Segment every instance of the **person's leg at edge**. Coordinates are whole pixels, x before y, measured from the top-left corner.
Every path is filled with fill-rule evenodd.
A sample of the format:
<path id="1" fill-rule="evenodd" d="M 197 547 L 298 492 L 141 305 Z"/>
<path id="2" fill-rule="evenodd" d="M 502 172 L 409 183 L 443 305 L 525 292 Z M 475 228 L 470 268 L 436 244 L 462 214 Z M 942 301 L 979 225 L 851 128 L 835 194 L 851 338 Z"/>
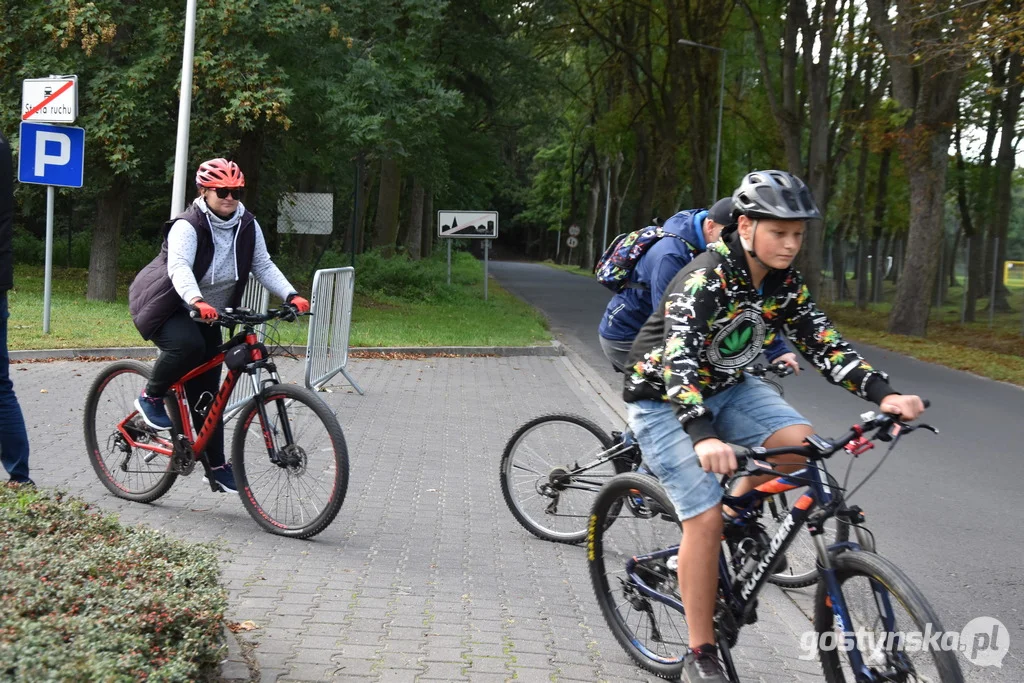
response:
<path id="1" fill-rule="evenodd" d="M 206 414 L 195 409 L 200 408 L 208 411 L 220 387 L 222 365 L 218 365 L 186 383 L 186 393 L 190 406 L 195 433 L 198 434 L 204 423 Z M 225 464 L 223 423 L 219 422 L 208 441 L 205 452 L 211 467 L 219 467 Z M 216 355 L 217 346 L 221 343 L 221 333 L 219 327 L 197 323 L 193 323 L 198 327 L 204 343 L 204 349 L 201 356 L 204 363 Z M 209 394 L 204 399 L 203 394 Z"/>
<path id="2" fill-rule="evenodd" d="M 9 315 L 7 293 L 3 290 L 0 294 L 0 458 L 3 466 L 10 476 L 11 481 L 18 483 L 33 483 L 29 476 L 29 443 L 22 410 L 15 394 L 9 371 L 9 355 L 7 343 L 7 320 Z"/>
<path id="3" fill-rule="evenodd" d="M 704 648 L 715 643 L 713 617 L 718 584 L 718 561 L 723 523 L 721 512 L 722 489 L 715 475 L 702 470 L 692 443 L 668 404 L 655 401 L 641 401 L 627 404 L 629 423 L 645 455 L 645 462 L 658 478 L 673 504 L 682 528 L 677 574 L 689 632 L 690 649 Z"/>
<path id="4" fill-rule="evenodd" d="M 709 399 L 708 403 L 714 412 L 716 428 L 726 441 L 745 446 L 762 446 L 769 448 L 801 445 L 806 437 L 813 434 L 813 429 L 806 419 L 781 396 L 762 381 L 748 376 L 744 381 Z M 730 495 L 739 496 L 774 478 L 771 474 L 738 478 L 730 488 Z M 801 455 L 785 454 L 768 459 L 782 472 L 790 473 L 805 467 L 806 461 Z M 728 515 L 736 514 L 727 506 L 723 509 Z"/>
<path id="5" fill-rule="evenodd" d="M 188 313 L 183 310 L 174 314 L 152 335 L 152 340 L 161 352 L 154 364 L 151 375 L 146 387 L 146 394 L 151 397 L 163 397 L 171 385 L 192 369 L 198 366 L 196 358 L 206 358 L 207 344 L 199 323 L 192 320 Z"/>
<path id="6" fill-rule="evenodd" d="M 689 634 L 689 647 L 695 648 L 716 642 L 713 624 L 713 617 L 718 585 L 718 563 L 723 522 L 720 503 L 696 516 L 682 522 L 683 533 L 678 556 L 678 576 L 681 599 L 684 606 Z"/>
<path id="7" fill-rule="evenodd" d="M 601 348 L 604 354 L 617 372 L 625 372 L 625 367 L 628 354 L 632 344 L 632 340 L 614 340 L 598 335 Z"/>

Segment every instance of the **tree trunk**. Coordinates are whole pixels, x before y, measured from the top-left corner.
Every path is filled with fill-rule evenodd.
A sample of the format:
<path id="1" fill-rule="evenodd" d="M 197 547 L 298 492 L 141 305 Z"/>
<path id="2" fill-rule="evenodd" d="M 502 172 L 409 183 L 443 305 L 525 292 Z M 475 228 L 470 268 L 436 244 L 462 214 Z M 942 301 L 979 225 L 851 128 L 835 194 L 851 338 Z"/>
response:
<path id="1" fill-rule="evenodd" d="M 843 221 L 836 227 L 831 246 L 831 256 L 833 276 L 834 301 L 842 301 L 847 298 L 846 275 L 845 267 L 846 259 L 846 246 L 845 242 L 847 229 L 847 224 Z"/>
<path id="2" fill-rule="evenodd" d="M 1000 144 L 996 164 L 995 203 L 994 219 L 992 225 L 992 233 L 999 240 L 995 264 L 992 274 L 996 279 L 996 292 L 995 310 L 1006 313 L 1012 311 L 1008 300 L 1009 292 L 1002 279 L 1006 257 L 1008 230 L 1012 205 L 1012 188 L 1015 163 L 1015 142 L 1017 135 L 1016 128 L 1021 102 L 1022 85 L 1020 80 L 1022 69 L 1022 53 L 1014 52 L 1010 57 L 1006 79 L 1007 87 L 1002 108 L 1002 129 L 1000 133 Z"/>
<path id="3" fill-rule="evenodd" d="M 366 222 L 369 211 L 369 204 L 370 192 L 376 181 L 377 170 L 376 165 L 367 164 L 364 156 L 360 155 L 357 162 L 360 166 L 360 184 L 358 188 L 358 199 L 357 203 L 358 209 L 355 224 L 355 253 L 360 255 L 364 251 L 366 228 Z"/>
<path id="4" fill-rule="evenodd" d="M 392 158 L 386 158 L 381 161 L 381 175 L 373 240 L 373 246 L 380 249 L 382 253 L 386 258 L 394 254 L 399 225 L 399 208 L 401 193 L 401 174 L 397 161 Z"/>
<path id="5" fill-rule="evenodd" d="M 110 188 L 97 198 L 97 214 L 92 236 L 86 296 L 87 300 L 112 302 L 116 301 L 118 251 L 126 200 L 126 182 L 119 176 L 115 176 Z"/>
<path id="6" fill-rule="evenodd" d="M 623 195 L 620 190 L 620 181 L 623 162 L 623 155 L 620 151 L 615 157 L 611 169 L 611 204 L 609 217 L 608 236 L 609 241 L 624 231 L 621 228 L 621 210 Z M 604 244 L 601 249 L 607 248 L 607 244 Z"/>
<path id="7" fill-rule="evenodd" d="M 968 243 L 968 257 L 965 265 L 966 275 L 965 286 L 967 290 L 962 316 L 965 322 L 974 322 L 977 301 L 983 281 L 982 272 L 983 261 L 979 258 L 984 245 L 983 231 L 976 228 L 973 223 L 971 210 L 966 188 L 966 177 L 967 173 L 962 152 L 960 115 L 958 116 L 955 132 L 957 175 L 957 196 L 962 228 Z M 994 127 L 990 127 L 989 135 L 994 135 Z"/>
<path id="8" fill-rule="evenodd" d="M 870 22 L 884 49 L 892 81 L 893 98 L 903 111 L 910 115 L 901 133 L 900 143 L 908 176 L 910 195 L 910 221 L 906 261 L 901 271 L 888 328 L 890 332 L 918 336 L 926 335 L 930 306 L 929 288 L 921 284 L 934 282 L 939 244 L 944 228 L 944 198 L 950 138 L 950 123 L 956 115 L 956 104 L 966 69 L 966 58 L 957 42 L 963 31 L 970 31 L 976 19 L 956 13 L 936 15 L 931 22 L 912 21 L 904 5 L 897 5 L 898 17 L 893 16 L 886 0 L 867 0 Z M 917 60 L 919 44 L 928 44 L 936 50 L 947 49 L 950 53 L 942 58 Z"/>
<path id="9" fill-rule="evenodd" d="M 887 184 L 892 153 L 891 148 L 886 148 L 883 152 L 880 161 L 875 193 L 875 203 L 872 224 L 872 243 L 871 252 L 873 256 L 871 271 L 871 301 L 876 303 L 881 301 L 885 272 L 884 260 L 889 247 L 887 243 L 879 251 L 879 244 L 882 239 L 885 226 L 884 222 L 886 209 L 887 193 Z"/>
<path id="10" fill-rule="evenodd" d="M 636 140 L 636 156 L 635 163 L 640 172 L 639 193 L 634 209 L 630 231 L 650 225 L 653 215 L 654 188 L 652 164 L 649 155 L 649 138 L 646 128 L 641 122 L 634 126 L 634 133 Z"/>
<path id="11" fill-rule="evenodd" d="M 423 217 L 424 189 L 418 178 L 414 177 L 410 199 L 405 244 L 407 253 L 412 260 L 420 260 L 423 237 Z"/>
<path id="12" fill-rule="evenodd" d="M 857 239 L 856 289 L 855 298 L 857 308 L 862 310 L 866 309 L 868 288 L 867 267 L 867 243 L 869 238 L 867 229 L 866 212 L 866 182 L 869 146 L 866 134 L 861 141 L 861 147 L 857 168 L 853 217 L 855 223 Z"/>
<path id="13" fill-rule="evenodd" d="M 424 258 L 428 258 L 432 255 L 435 230 L 434 220 L 433 203 L 434 196 L 432 190 L 426 189 L 424 195 L 423 207 L 421 253 Z"/>
<path id="14" fill-rule="evenodd" d="M 594 250 L 594 233 L 596 229 L 597 217 L 601 187 L 599 176 L 601 172 L 599 167 L 595 166 L 592 174 L 585 222 L 582 232 L 582 244 L 575 251 L 579 254 L 578 265 L 585 268 L 592 263 Z"/>
<path id="15" fill-rule="evenodd" d="M 955 237 L 946 262 L 948 264 L 947 283 L 947 290 L 952 287 L 956 287 L 959 283 L 956 276 L 956 261 L 960 246 L 963 232 L 962 226 L 956 232 Z"/>
<path id="16" fill-rule="evenodd" d="M 916 140 L 907 144 L 913 148 L 906 151 L 911 203 L 911 214 L 905 261 L 898 277 L 896 297 L 890 317 L 888 329 L 892 333 L 925 337 L 931 304 L 928 294 L 931 289 L 921 283 L 934 282 L 944 221 L 944 199 L 947 158 L 950 136 L 948 132 L 936 133 L 923 145 Z"/>
<path id="17" fill-rule="evenodd" d="M 244 132 L 240 138 L 239 145 L 232 158 L 239 166 L 245 176 L 245 206 L 256 214 L 260 195 L 260 178 L 261 164 L 264 148 L 264 131 L 261 125 L 253 130 Z M 269 203 L 276 209 L 276 200 Z"/>

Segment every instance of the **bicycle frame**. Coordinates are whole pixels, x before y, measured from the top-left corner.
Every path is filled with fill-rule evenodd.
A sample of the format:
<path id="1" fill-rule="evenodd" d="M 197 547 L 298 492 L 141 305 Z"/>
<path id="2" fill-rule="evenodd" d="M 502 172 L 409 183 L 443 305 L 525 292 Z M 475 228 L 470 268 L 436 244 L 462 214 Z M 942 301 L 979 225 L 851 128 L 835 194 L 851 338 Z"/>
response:
<path id="1" fill-rule="evenodd" d="M 615 459 L 627 455 L 634 457 L 637 447 L 636 443 L 624 443 L 620 442 L 615 444 L 610 448 L 597 454 L 594 459 L 582 465 L 577 465 L 566 474 L 575 478 L 575 482 L 561 485 L 562 489 L 582 490 L 594 493 L 598 492 L 605 482 L 579 478 L 581 474 Z"/>
<path id="2" fill-rule="evenodd" d="M 823 521 L 844 508 L 842 500 L 834 496 L 824 466 L 809 466 L 796 472 L 773 479 L 738 497 L 723 496 L 723 504 L 740 511 L 738 517 L 727 524 L 723 540 L 732 527 L 741 528 L 755 522 L 766 499 L 778 493 L 805 486 L 809 489 L 797 499 L 769 544 L 767 552 L 749 574 L 733 576 L 724 549 L 719 555 L 719 586 L 735 624 L 743 624 L 756 606 L 757 597 L 767 580 L 768 570 L 777 558 L 785 553 L 793 540 L 807 522 L 817 550 L 819 575 L 824 582 L 837 624 L 844 634 L 850 632 L 851 619 L 831 559 L 831 553 L 844 550 L 860 550 L 862 545 L 849 541 L 826 546 L 823 537 Z M 678 553 L 679 545 L 634 557 L 626 562 L 626 574 L 639 592 L 682 613 L 684 609 L 681 602 L 650 587 L 643 579 L 639 569 L 644 563 L 655 560 L 666 560 Z M 864 659 L 854 639 L 850 644 L 848 655 L 858 683 L 882 680 L 877 678 L 864 663 Z M 885 629 L 892 629 L 895 619 L 886 587 L 872 580 L 872 587 L 883 616 Z M 723 636 L 732 644 L 739 632 L 738 625 L 733 632 L 723 632 Z M 647 656 L 657 661 L 670 662 L 659 657 L 639 644 Z M 779 449 L 779 452 L 800 452 L 796 449 Z M 771 467 L 768 463 L 761 463 L 767 469 Z M 768 455 L 779 454 L 767 451 Z"/>
<path id="3" fill-rule="evenodd" d="M 171 386 L 176 399 L 182 433 L 192 449 L 193 457 L 198 460 L 206 448 L 215 429 L 219 425 L 229 398 L 240 376 L 244 373 L 252 375 L 254 386 L 254 395 L 258 395 L 260 390 L 254 373 L 248 371 L 248 365 L 265 359 L 254 330 L 246 329 L 219 347 L 216 356 L 189 372 Z M 247 367 L 242 369 L 229 369 L 196 436 L 194 434 L 188 401 L 185 390 L 186 383 L 223 363 L 227 352 L 243 343 L 248 347 Z M 167 456 L 173 456 L 174 448 L 172 441 L 162 436 L 150 436 L 151 442 L 138 442 L 126 425 L 139 414 L 134 410 L 117 424 L 117 429 L 131 447 Z M 264 435 L 268 448 L 272 450 L 270 437 L 264 426 Z M 271 372 L 273 379 L 268 381 L 276 381 L 275 373 Z"/>

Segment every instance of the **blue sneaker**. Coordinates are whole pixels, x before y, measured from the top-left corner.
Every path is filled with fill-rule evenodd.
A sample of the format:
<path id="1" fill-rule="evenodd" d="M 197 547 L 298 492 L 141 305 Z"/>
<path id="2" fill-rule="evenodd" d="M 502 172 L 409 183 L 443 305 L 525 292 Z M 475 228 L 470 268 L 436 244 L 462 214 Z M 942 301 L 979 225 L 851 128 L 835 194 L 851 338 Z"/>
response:
<path id="1" fill-rule="evenodd" d="M 170 430 L 172 427 L 172 423 L 167 413 L 163 397 L 149 397 L 144 390 L 140 396 L 135 401 L 135 407 L 147 425 L 157 430 Z"/>
<path id="2" fill-rule="evenodd" d="M 210 468 L 215 484 L 220 488 L 221 492 L 237 492 L 237 488 L 231 465 L 227 463 L 221 466 Z M 204 474 L 203 481 L 209 483 L 209 481 Z"/>

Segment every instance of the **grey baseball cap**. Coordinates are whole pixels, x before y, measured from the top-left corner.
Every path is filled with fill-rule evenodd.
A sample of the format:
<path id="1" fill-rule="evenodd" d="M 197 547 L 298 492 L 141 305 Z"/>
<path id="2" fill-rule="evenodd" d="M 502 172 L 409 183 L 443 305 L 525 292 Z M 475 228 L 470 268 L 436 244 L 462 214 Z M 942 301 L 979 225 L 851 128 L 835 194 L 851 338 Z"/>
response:
<path id="1" fill-rule="evenodd" d="M 726 226 L 735 222 L 733 215 L 734 208 L 732 196 L 727 196 L 717 201 L 708 211 L 708 218 L 721 225 Z"/>

